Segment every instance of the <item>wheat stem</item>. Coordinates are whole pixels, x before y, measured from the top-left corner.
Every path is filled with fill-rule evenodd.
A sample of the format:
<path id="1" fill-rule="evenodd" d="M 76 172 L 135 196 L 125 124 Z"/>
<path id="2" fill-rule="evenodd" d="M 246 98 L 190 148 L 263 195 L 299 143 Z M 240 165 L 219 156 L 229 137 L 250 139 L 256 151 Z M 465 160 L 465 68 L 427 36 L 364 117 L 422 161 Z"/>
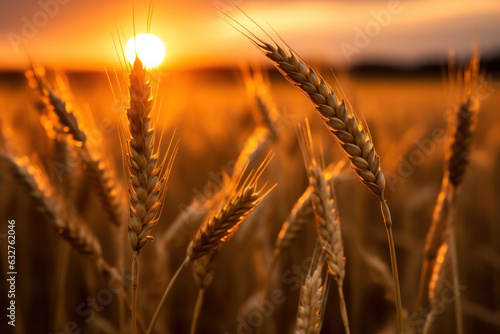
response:
<path id="1" fill-rule="evenodd" d="M 60 254 L 59 261 L 57 261 L 56 288 L 56 301 L 55 324 L 56 328 L 64 328 L 64 326 L 66 315 L 66 285 L 70 253 L 70 249 L 69 244 L 65 243 L 59 243 L 57 252 Z"/>
<path id="2" fill-rule="evenodd" d="M 151 333 L 158 318 L 161 310 L 165 302 L 167 296 L 177 278 L 182 270 L 189 262 L 189 257 L 186 257 L 185 259 L 179 267 L 170 281 L 162 296 L 160 301 L 157 306 L 152 319 L 148 327 L 146 334 L 150 334 Z"/>
<path id="3" fill-rule="evenodd" d="M 350 334 L 350 330 L 346 305 L 344 295 L 343 288 L 343 284 L 339 282 L 338 284 L 339 302 L 340 310 L 342 319 L 346 333 L 346 334 Z"/>
<path id="4" fill-rule="evenodd" d="M 458 289 L 459 285 L 459 278 L 458 261 L 456 239 L 456 230 L 454 221 L 455 205 L 455 192 L 452 192 L 449 200 L 450 202 L 450 213 L 448 217 L 449 248 L 449 252 L 451 263 L 452 274 L 453 284 L 455 299 L 455 310 L 456 330 L 458 334 L 463 334 L 462 302 L 461 302 L 460 293 Z"/>
<path id="5" fill-rule="evenodd" d="M 198 291 L 198 294 L 193 314 L 192 324 L 191 325 L 190 334 L 195 334 L 198 320 L 201 310 L 203 304 L 205 289 L 201 287 Z"/>
<path id="6" fill-rule="evenodd" d="M 393 236 L 391 215 L 390 210 L 385 201 L 381 201 L 381 208 L 382 214 L 386 228 L 387 232 L 390 253 L 392 273 L 393 277 L 394 284 L 395 300 L 397 315 L 398 327 L 398 333 L 405 333 L 403 318 L 401 297 L 397 265 L 394 237 Z"/>

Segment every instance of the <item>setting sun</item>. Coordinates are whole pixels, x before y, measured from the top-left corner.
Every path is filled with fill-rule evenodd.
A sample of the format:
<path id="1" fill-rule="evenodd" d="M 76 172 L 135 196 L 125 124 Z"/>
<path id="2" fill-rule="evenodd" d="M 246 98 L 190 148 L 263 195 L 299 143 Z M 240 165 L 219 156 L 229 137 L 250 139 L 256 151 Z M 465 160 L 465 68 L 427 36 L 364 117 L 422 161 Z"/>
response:
<path id="1" fill-rule="evenodd" d="M 163 60 L 165 56 L 166 51 L 165 46 L 161 39 L 155 35 L 144 33 L 136 36 L 136 39 L 133 37 L 129 40 L 126 46 L 126 56 L 129 62 L 133 63 L 137 53 L 137 55 L 147 68 L 152 68 L 160 65 Z"/>

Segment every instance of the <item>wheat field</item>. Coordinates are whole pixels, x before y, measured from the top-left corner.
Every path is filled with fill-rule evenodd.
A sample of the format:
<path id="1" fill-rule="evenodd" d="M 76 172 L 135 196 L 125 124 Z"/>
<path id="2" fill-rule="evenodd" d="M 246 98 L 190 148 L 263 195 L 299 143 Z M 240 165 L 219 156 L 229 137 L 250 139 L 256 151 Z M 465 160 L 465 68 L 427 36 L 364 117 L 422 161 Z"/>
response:
<path id="1" fill-rule="evenodd" d="M 8 306 L 8 251 L 9 221 L 15 220 L 16 312 L 15 328 L 2 319 L 1 333 L 468 333 L 500 333 L 500 325 L 500 143 L 500 73 L 476 56 L 451 69 L 447 78 L 438 68 L 403 71 L 368 68 L 334 72 L 302 59 L 292 50 L 250 36 L 269 60 L 258 66 L 211 70 L 147 70 L 140 61 L 105 72 L 61 72 L 35 64 L 24 72 L 0 72 L 1 133 L 0 228 L 2 274 L 0 304 Z"/>

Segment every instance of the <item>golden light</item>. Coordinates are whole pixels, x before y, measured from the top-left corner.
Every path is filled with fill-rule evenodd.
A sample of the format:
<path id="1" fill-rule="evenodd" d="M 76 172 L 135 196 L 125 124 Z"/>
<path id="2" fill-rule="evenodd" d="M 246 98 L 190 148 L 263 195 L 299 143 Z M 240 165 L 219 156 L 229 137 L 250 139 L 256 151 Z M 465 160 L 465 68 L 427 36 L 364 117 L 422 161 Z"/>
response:
<path id="1" fill-rule="evenodd" d="M 136 53 L 140 60 L 142 61 L 146 68 L 152 68 L 160 65 L 163 60 L 165 56 L 166 51 L 165 46 L 161 39 L 154 35 L 146 33 L 136 35 L 136 38 L 132 37 L 128 42 L 125 49 L 125 53 L 127 58 L 130 63 L 133 63 L 136 57 Z"/>

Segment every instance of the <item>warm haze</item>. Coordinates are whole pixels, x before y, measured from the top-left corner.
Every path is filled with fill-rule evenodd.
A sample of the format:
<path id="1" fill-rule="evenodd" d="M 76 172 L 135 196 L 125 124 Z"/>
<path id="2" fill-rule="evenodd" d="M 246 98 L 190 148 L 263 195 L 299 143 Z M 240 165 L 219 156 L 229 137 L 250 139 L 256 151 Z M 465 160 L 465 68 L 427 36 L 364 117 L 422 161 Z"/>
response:
<path id="1" fill-rule="evenodd" d="M 500 40 L 497 33 L 500 29 L 500 2 L 493 0 L 470 1 L 466 0 L 424 1 L 262 1 L 244 0 L 235 2 L 258 23 L 268 30 L 268 24 L 303 55 L 325 63 L 346 66 L 361 62 L 395 62 L 403 65 L 414 64 L 424 61 L 442 61 L 451 47 L 461 54 L 468 54 L 472 44 L 476 39 L 484 56 L 499 54 Z M 99 70 L 106 66 L 119 64 L 113 42 L 119 36 L 125 44 L 133 34 L 133 15 L 137 34 L 146 32 L 146 18 L 149 1 L 137 1 L 21 0 L 17 1 L 3 1 L 1 5 L 0 39 L 0 66 L 5 69 L 24 69 L 32 58 L 44 64 L 61 68 Z M 223 20 L 217 7 L 255 32 L 256 28 L 237 10 L 231 10 L 227 0 L 188 0 L 184 1 L 155 1 L 151 32 L 164 40 L 168 52 L 163 67 L 222 67 L 233 66 L 245 61 L 259 61 L 259 55 L 240 34 Z M 366 39 L 359 35 L 363 33 L 373 34 Z"/>
<path id="2" fill-rule="evenodd" d="M 305 333 L 374 334 L 500 334 L 500 37 L 500 0 L 386 1 L 233 0 L 242 10 L 230 6 L 231 0 L 123 0 L 0 0 L 0 311 L 0 333 L 97 334 L 301 334 Z"/>

